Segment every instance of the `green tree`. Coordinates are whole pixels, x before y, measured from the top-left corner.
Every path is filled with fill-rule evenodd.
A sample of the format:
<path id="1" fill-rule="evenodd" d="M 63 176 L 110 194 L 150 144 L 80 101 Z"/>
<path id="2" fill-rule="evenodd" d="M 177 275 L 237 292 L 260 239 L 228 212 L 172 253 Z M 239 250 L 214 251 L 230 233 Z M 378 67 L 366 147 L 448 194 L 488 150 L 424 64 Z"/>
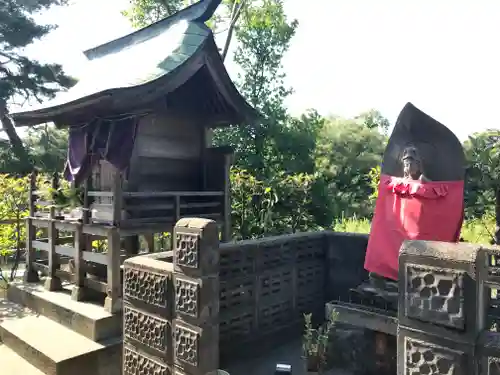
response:
<path id="1" fill-rule="evenodd" d="M 40 102 L 44 99 L 53 97 L 57 91 L 64 87 L 70 87 L 75 81 L 64 74 L 61 66 L 56 64 L 44 64 L 23 55 L 23 49 L 34 41 L 40 39 L 52 30 L 54 26 L 39 25 L 33 20 L 32 15 L 53 6 L 66 4 L 66 0 L 3 0 L 0 4 L 0 120 L 4 130 L 8 137 L 12 146 L 12 151 L 18 160 L 22 173 L 30 170 L 32 166 L 29 153 L 18 135 L 8 114 L 8 105 L 14 101 L 22 103 L 33 100 Z"/>
<path id="2" fill-rule="evenodd" d="M 283 84 L 284 76 L 281 63 L 284 54 L 288 49 L 297 26 L 297 20 L 289 22 L 286 17 L 282 0 L 225 0 L 210 24 L 215 33 L 227 31 L 226 41 L 222 49 L 222 58 L 226 56 L 234 32 L 238 42 L 233 61 L 242 69 L 237 84 L 244 97 L 265 116 L 266 120 L 250 126 L 229 128 L 215 131 L 214 142 L 218 144 L 229 144 L 235 148 L 238 166 L 263 174 L 268 170 L 275 170 L 272 164 L 279 161 L 279 153 L 276 138 L 282 135 L 289 119 L 283 104 L 285 99 L 292 91 Z M 141 27 L 170 15 L 190 3 L 178 0 L 133 0 L 131 8 L 122 13 L 137 27 Z M 291 131 L 287 130 L 288 134 L 293 138 Z"/>
<path id="3" fill-rule="evenodd" d="M 314 181 L 314 176 L 305 174 L 285 175 L 279 174 L 269 179 L 258 179 L 247 171 L 232 168 L 231 175 L 232 217 L 233 229 L 232 238 L 237 240 L 255 238 L 272 235 L 277 235 L 318 229 L 310 212 L 312 201 L 312 188 Z"/>
<path id="4" fill-rule="evenodd" d="M 67 157 L 67 151 L 68 133 L 67 129 L 59 129 L 53 126 L 46 124 L 31 128 L 30 127 L 27 136 L 24 140 L 25 145 L 29 148 L 33 163 L 35 167 L 44 172 L 51 172 L 62 171 Z"/>
<path id="5" fill-rule="evenodd" d="M 187 5 L 185 0 L 130 0 L 130 7 L 126 10 L 122 11 L 122 15 L 128 18 L 129 20 L 135 28 L 139 28 L 147 26 L 151 24 L 175 13 Z"/>
<path id="6" fill-rule="evenodd" d="M 475 219 L 480 221 L 483 217 L 495 215 L 496 219 L 496 231 L 495 238 L 498 243 L 500 239 L 500 130 L 489 130 L 482 132 L 473 134 L 464 144 L 464 148 L 468 164 L 467 169 L 465 196 L 465 211 L 467 219 L 471 220 Z"/>
<path id="7" fill-rule="evenodd" d="M 128 18 L 134 27 L 139 28 L 147 26 L 169 16 L 190 5 L 198 0 L 132 0 L 129 9 L 122 11 L 122 15 Z M 237 27 L 238 21 L 244 8 L 252 0 L 222 0 L 222 6 L 214 16 L 207 24 L 216 32 L 227 31 L 226 38 L 223 49 L 221 50 L 222 60 L 226 58 L 234 31 Z"/>
<path id="8" fill-rule="evenodd" d="M 326 122 L 318 140 L 315 153 L 316 167 L 316 173 L 322 177 L 324 193 L 319 195 L 323 202 L 317 202 L 318 209 L 323 210 L 322 221 L 329 221 L 344 216 L 370 217 L 373 212 L 373 201 L 368 198 L 373 194 L 371 170 L 380 164 L 387 138 L 376 129 L 367 127 L 358 121 L 335 118 Z M 326 207 L 325 202 L 329 203 L 331 207 Z M 325 216 L 328 212 L 331 216 Z"/>
<path id="9" fill-rule="evenodd" d="M 366 126 L 371 129 L 378 129 L 382 133 L 387 135 L 390 125 L 389 120 L 382 115 L 378 110 L 372 109 L 368 111 L 364 112 L 354 118 L 358 121 Z"/>
<path id="10" fill-rule="evenodd" d="M 285 86 L 284 81 L 285 75 L 282 70 L 282 59 L 288 48 L 298 25 L 297 20 L 288 21 L 284 11 L 283 0 L 266 0 L 259 2 L 251 3 L 246 6 L 241 16 L 240 25 L 236 32 L 238 44 L 233 60 L 238 64 L 242 71 L 237 82 L 240 90 L 250 104 L 256 108 L 265 117 L 263 121 L 245 126 L 228 128 L 217 131 L 214 138 L 216 142 L 233 146 L 236 153 L 238 165 L 250 170 L 260 175 L 267 175 L 279 166 L 273 165 L 279 152 L 277 145 L 279 137 L 290 130 L 286 128 L 290 119 L 284 105 L 285 98 L 292 93 L 291 89 Z M 292 150 L 294 145 L 288 145 Z"/>
<path id="11" fill-rule="evenodd" d="M 314 154 L 318 137 L 324 126 L 326 120 L 316 110 L 310 110 L 296 118 L 288 117 L 285 126 L 280 127 L 280 133 L 272 138 L 274 154 L 269 155 L 268 163 L 273 166 L 278 170 L 282 170 L 288 173 L 302 173 L 313 174 L 315 171 L 315 163 Z"/>
<path id="12" fill-rule="evenodd" d="M 0 192 L 2 199 L 0 206 L 0 221 L 3 223 L 0 226 L 0 255 L 4 256 L 12 254 L 15 248 L 19 254 L 20 249 L 24 247 L 24 243 L 26 238 L 24 219 L 28 214 L 28 189 L 29 183 L 28 178 L 14 178 L 7 175 L 0 174 Z"/>

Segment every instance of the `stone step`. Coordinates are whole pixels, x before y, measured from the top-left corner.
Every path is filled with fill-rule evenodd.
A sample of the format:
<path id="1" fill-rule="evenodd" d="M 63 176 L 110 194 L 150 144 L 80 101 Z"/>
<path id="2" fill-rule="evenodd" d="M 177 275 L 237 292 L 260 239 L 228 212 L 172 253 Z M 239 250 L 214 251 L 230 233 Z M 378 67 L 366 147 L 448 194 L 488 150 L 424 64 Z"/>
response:
<path id="1" fill-rule="evenodd" d="M 2 373 L 12 375 L 43 375 L 45 374 L 32 365 L 21 357 L 11 349 L 4 345 L 0 344 L 0 354 Z"/>
<path id="2" fill-rule="evenodd" d="M 12 318 L 4 320 L 0 325 L 0 338 L 4 345 L 11 349 L 32 365 L 47 375 L 105 375 L 110 374 L 117 375 L 121 374 L 121 344 L 119 340 L 105 344 L 95 342 L 45 317 L 32 315 L 19 318 Z"/>
<path id="3" fill-rule="evenodd" d="M 103 306 L 93 302 L 75 301 L 71 299 L 71 290 L 72 286 L 65 286 L 65 290 L 51 292 L 46 290 L 42 284 L 34 283 L 13 282 L 6 293 L 9 300 L 23 306 L 25 306 L 37 313 L 46 317 L 94 341 L 100 341 L 122 336 L 122 317 L 118 314 L 111 314 L 105 311 Z"/>

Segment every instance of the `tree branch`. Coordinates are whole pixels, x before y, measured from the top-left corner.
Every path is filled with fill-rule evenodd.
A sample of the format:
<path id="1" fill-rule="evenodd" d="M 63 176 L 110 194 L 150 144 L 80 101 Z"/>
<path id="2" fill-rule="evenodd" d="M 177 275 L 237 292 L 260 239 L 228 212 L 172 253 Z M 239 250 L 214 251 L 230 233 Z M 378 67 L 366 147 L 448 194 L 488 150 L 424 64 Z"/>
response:
<path id="1" fill-rule="evenodd" d="M 230 42 L 231 42 L 234 31 L 235 26 L 241 14 L 244 4 L 245 6 L 246 0 L 241 0 L 238 5 L 236 0 L 233 6 L 231 13 L 231 18 L 227 36 L 225 42 L 222 54 L 221 55 L 223 61 L 225 61 L 229 48 Z"/>
<path id="2" fill-rule="evenodd" d="M 14 125 L 8 114 L 8 111 L 6 107 L 6 103 L 0 103 L 0 120 L 3 129 L 7 135 L 9 139 L 12 146 L 12 150 L 15 155 L 21 163 L 22 167 L 22 172 L 28 172 L 32 170 L 32 165 L 30 157 L 21 139 L 17 133 L 15 129 Z"/>

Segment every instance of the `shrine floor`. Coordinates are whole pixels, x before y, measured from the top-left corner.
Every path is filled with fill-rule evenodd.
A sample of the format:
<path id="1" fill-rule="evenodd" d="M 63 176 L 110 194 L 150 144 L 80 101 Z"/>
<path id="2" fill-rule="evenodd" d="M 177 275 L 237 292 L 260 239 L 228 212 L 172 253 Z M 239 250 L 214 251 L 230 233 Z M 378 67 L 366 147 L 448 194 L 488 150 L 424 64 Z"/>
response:
<path id="1" fill-rule="evenodd" d="M 301 341 L 300 338 L 277 348 L 268 353 L 267 355 L 241 362 L 224 368 L 231 375 L 274 375 L 275 373 L 276 364 L 278 363 L 292 365 L 292 375 L 305 375 L 306 371 L 303 367 L 301 357 Z M 331 370 L 324 374 L 327 375 L 352 375 L 348 372 L 339 370 Z"/>

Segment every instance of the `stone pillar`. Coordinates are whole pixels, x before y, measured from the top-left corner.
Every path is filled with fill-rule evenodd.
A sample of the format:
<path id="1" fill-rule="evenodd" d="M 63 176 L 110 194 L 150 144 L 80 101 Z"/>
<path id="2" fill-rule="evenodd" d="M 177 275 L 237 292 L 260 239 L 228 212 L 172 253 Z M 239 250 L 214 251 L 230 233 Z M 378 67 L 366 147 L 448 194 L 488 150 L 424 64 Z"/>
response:
<path id="1" fill-rule="evenodd" d="M 399 259 L 399 300 L 398 359 L 398 375 L 429 374 L 464 375 L 478 375 L 477 361 L 475 357 L 475 345 L 478 334 L 476 300 L 477 302 L 477 291 L 475 279 L 476 261 L 479 246 L 462 243 L 456 244 L 439 242 L 407 241 L 402 246 Z"/>
<path id="2" fill-rule="evenodd" d="M 498 318 L 488 321 L 488 313 L 498 316 L 498 307 L 490 309 L 490 305 L 497 305 L 500 287 L 500 276 L 498 272 L 498 260 L 500 260 L 500 246 L 492 246 L 488 248 L 482 247 L 479 252 L 477 259 L 476 275 L 478 294 L 477 306 L 478 312 L 477 327 L 482 328 L 482 334 L 479 336 L 476 351 L 480 365 L 480 375 L 500 375 L 500 333 L 498 329 L 491 329 L 493 324 L 498 324 Z M 493 289 L 497 289 L 492 297 Z"/>
<path id="3" fill-rule="evenodd" d="M 218 230 L 216 222 L 211 220 L 194 218 L 186 218 L 178 221 L 174 229 L 174 279 L 175 309 L 172 327 L 174 352 L 174 366 L 184 374 L 197 375 L 215 374 L 219 363 L 219 325 L 218 321 L 219 309 L 219 241 Z"/>
<path id="4" fill-rule="evenodd" d="M 180 219 L 174 229 L 175 246 L 174 251 L 174 264 L 168 261 L 171 252 L 148 254 L 127 259 L 124 264 L 124 305 L 123 309 L 124 331 L 123 374 L 128 375 L 154 374 L 159 375 L 198 375 L 215 374 L 219 360 L 219 327 L 218 323 L 219 307 L 219 245 L 217 224 L 213 221 L 202 219 Z"/>
<path id="5" fill-rule="evenodd" d="M 173 309 L 173 292 L 172 287 L 173 265 L 160 258 L 163 253 L 156 253 L 157 258 L 152 258 L 145 255 L 129 258 L 124 263 L 124 277 L 123 294 L 124 298 L 123 313 L 123 375 L 141 375 L 145 374 L 166 375 L 173 375 L 172 325 Z"/>

